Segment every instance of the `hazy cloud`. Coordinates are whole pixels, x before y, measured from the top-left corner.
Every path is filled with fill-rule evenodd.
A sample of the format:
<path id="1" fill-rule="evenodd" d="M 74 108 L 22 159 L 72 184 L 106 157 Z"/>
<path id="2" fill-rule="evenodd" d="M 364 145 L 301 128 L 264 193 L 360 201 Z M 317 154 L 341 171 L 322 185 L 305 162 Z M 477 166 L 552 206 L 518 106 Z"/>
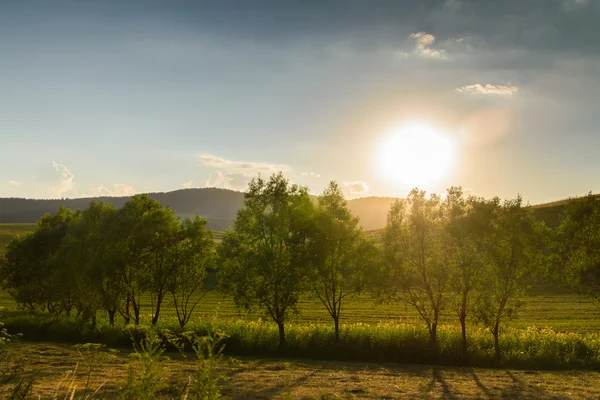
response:
<path id="1" fill-rule="evenodd" d="M 20 186 L 20 182 L 15 181 L 13 180 L 9 180 L 8 182 L 11 186 L 15 186 L 16 187 Z"/>
<path id="2" fill-rule="evenodd" d="M 258 162 L 251 162 L 228 160 L 224 158 L 209 154 L 202 154 L 198 156 L 199 161 L 205 165 L 222 169 L 247 170 L 266 171 L 283 171 L 288 169 L 288 166 L 281 164 Z"/>
<path id="3" fill-rule="evenodd" d="M 252 174 L 249 174 L 244 171 L 234 172 L 223 172 L 218 170 L 210 173 L 209 177 L 204 183 L 203 187 L 211 187 L 228 189 L 237 190 L 241 190 L 245 189 L 249 182 L 252 178 Z"/>
<path id="4" fill-rule="evenodd" d="M 192 181 L 186 181 L 188 182 L 184 182 L 182 186 L 187 189 L 192 188 Z"/>
<path id="5" fill-rule="evenodd" d="M 306 177 L 311 177 L 320 178 L 321 176 L 322 175 L 312 172 L 302 172 L 298 175 Z"/>
<path id="6" fill-rule="evenodd" d="M 88 192 L 81 194 L 81 197 L 111 197 L 132 196 L 138 192 L 131 186 L 126 184 L 120 183 L 118 184 L 114 184 L 112 188 L 108 188 L 105 186 L 99 186 L 95 188 L 90 189 Z"/>
<path id="7" fill-rule="evenodd" d="M 349 188 L 351 194 L 361 194 L 367 192 L 369 189 L 369 187 L 365 182 L 361 181 L 345 181 L 344 184 L 345 187 Z"/>
<path id="8" fill-rule="evenodd" d="M 495 85 L 487 84 L 483 86 L 480 84 L 469 85 L 455 89 L 459 92 L 468 94 L 481 95 L 492 95 L 511 96 L 519 90 L 518 86 L 508 85 Z"/>
<path id="9" fill-rule="evenodd" d="M 74 177 L 74 174 L 70 172 L 66 166 L 59 164 L 54 161 L 51 161 L 56 171 L 60 172 L 60 179 L 57 185 L 52 190 L 53 194 L 58 198 L 63 197 L 63 194 L 74 190 L 75 185 L 73 181 Z"/>

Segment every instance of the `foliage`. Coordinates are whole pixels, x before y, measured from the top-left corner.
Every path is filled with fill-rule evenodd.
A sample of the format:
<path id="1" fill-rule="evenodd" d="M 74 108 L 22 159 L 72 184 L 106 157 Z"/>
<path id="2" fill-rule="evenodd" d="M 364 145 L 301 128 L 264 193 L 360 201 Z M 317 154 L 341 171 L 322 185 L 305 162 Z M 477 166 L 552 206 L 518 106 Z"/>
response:
<path id="1" fill-rule="evenodd" d="M 555 274 L 558 279 L 579 293 L 583 294 L 592 299 L 600 306 L 600 199 L 591 193 L 584 197 L 573 199 L 567 204 L 554 242 L 555 254 L 554 263 L 556 267 Z"/>
<path id="2" fill-rule="evenodd" d="M 285 322 L 291 312 L 295 310 L 300 296 L 307 284 L 306 279 L 309 272 L 310 241 L 312 225 L 310 221 L 313 216 L 313 206 L 306 188 L 290 185 L 287 179 L 280 173 L 273 175 L 267 182 L 260 177 L 251 180 L 245 195 L 245 206 L 239 211 L 234 224 L 234 229 L 226 233 L 219 248 L 220 270 L 220 277 L 223 289 L 232 295 L 237 305 L 247 308 L 257 306 L 265 310 L 267 314 L 278 326 L 280 334 L 280 347 L 285 347 Z"/>
<path id="3" fill-rule="evenodd" d="M 337 183 L 331 182 L 319 198 L 315 221 L 314 247 L 315 257 L 312 263 L 314 267 L 309 279 L 312 288 L 334 321 L 335 338 L 339 341 L 339 325 L 343 302 L 347 296 L 360 292 L 365 287 L 369 264 L 377 261 L 377 255 L 373 244 L 365 240 L 357 218 L 352 215 L 348 208 L 341 189 Z"/>
<path id="4" fill-rule="evenodd" d="M 511 200 L 506 200 L 501 205 L 499 199 L 495 199 L 489 204 L 492 208 L 490 238 L 486 243 L 487 268 L 485 272 L 485 290 L 481 291 L 478 301 L 477 312 L 478 317 L 491 332 L 494 338 L 495 358 L 499 360 L 502 354 L 499 341 L 501 322 L 505 319 L 513 318 L 518 308 L 522 305 L 522 301 L 527 285 L 538 273 L 545 261 L 544 256 L 544 249 L 548 235 L 546 225 L 535 220 L 530 209 L 523 206 L 521 197 Z"/>
<path id="5" fill-rule="evenodd" d="M 134 400 L 155 399 L 160 391 L 166 388 L 167 384 L 164 378 L 164 368 L 163 361 L 167 360 L 167 357 L 163 356 L 164 350 L 162 343 L 162 339 L 157 336 L 153 330 L 149 330 L 147 336 L 138 341 L 134 341 L 134 348 L 135 352 L 131 354 L 128 368 L 127 381 L 120 390 L 120 398 L 124 400 Z"/>
<path id="6" fill-rule="evenodd" d="M 444 215 L 440 197 L 434 194 L 427 198 L 425 192 L 415 189 L 410 192 L 407 200 L 398 200 L 392 205 L 383 238 L 385 273 L 383 277 L 387 291 L 392 296 L 399 296 L 416 309 L 418 313 L 425 323 L 429 332 L 430 344 L 434 348 L 437 344 L 437 331 L 440 315 L 447 299 L 451 274 L 449 254 L 445 245 Z"/>

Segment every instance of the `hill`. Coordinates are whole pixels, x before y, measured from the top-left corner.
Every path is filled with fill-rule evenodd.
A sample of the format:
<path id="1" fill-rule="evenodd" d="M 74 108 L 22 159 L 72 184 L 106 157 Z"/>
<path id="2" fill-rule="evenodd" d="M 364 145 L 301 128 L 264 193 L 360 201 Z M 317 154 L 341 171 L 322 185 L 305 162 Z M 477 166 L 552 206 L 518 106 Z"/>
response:
<path id="1" fill-rule="evenodd" d="M 184 189 L 162 193 L 149 193 L 150 196 L 165 205 L 173 208 L 179 216 L 185 217 L 197 214 L 206 218 L 210 228 L 220 231 L 226 230 L 231 224 L 237 212 L 243 205 L 244 193 L 226 189 L 210 188 L 198 188 L 196 189 Z M 105 202 L 120 207 L 132 197 L 103 197 L 47 200 L 15 198 L 0 198 L 0 223 L 33 223 L 46 213 L 54 213 L 62 206 L 75 210 L 86 208 L 92 200 Z M 351 200 L 347 203 L 352 212 L 360 217 L 364 228 L 368 230 L 380 228 L 385 225 L 387 213 L 394 198 L 367 197 Z"/>

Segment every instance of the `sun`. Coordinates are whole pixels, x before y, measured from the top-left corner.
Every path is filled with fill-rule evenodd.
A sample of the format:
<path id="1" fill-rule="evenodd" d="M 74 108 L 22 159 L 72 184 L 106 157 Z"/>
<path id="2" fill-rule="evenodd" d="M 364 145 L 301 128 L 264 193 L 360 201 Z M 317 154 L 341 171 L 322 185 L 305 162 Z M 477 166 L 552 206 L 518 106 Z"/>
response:
<path id="1" fill-rule="evenodd" d="M 389 136 L 383 146 L 380 159 L 383 172 L 389 178 L 401 184 L 411 187 L 422 187 L 434 183 L 448 173 L 453 160 L 453 150 L 451 141 L 427 125 L 409 125 L 390 132 Z"/>

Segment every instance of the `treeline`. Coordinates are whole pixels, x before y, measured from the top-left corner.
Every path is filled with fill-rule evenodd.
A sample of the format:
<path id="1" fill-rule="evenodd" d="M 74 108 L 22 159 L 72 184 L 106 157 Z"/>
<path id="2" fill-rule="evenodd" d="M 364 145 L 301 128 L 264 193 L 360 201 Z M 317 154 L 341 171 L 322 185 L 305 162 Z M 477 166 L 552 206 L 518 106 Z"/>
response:
<path id="1" fill-rule="evenodd" d="M 218 247 L 203 218 L 179 219 L 171 209 L 145 195 L 134 196 L 119 209 L 97 201 L 83 211 L 72 212 L 64 208 L 39 220 L 36 232 L 10 241 L 0 271 L 6 289 L 22 307 L 35 311 L 44 310 L 55 314 L 76 312 L 94 325 L 98 310 L 107 311 L 111 325 L 119 314 L 126 323 L 140 324 L 140 295 L 151 294 L 153 325 L 159 320 L 161 306 L 167 296 L 172 298 L 180 328 L 185 326 L 202 297 L 207 268 L 216 268 L 220 290 L 232 296 L 237 305 L 246 309 L 261 308 L 278 327 L 280 348 L 285 346 L 285 327 L 303 295 L 311 293 L 320 300 L 332 319 L 336 340 L 340 340 L 340 323 L 347 297 L 364 291 L 382 301 L 403 301 L 415 308 L 429 332 L 429 345 L 435 349 L 441 315 L 454 315 L 462 330 L 462 352 L 468 353 L 467 331 L 470 323 L 483 324 L 493 336 L 496 358 L 501 358 L 500 336 L 505 322 L 516 315 L 528 284 L 538 277 L 551 278 L 597 300 L 600 295 L 600 201 L 593 195 L 568 202 L 558 227 L 551 231 L 520 198 L 504 201 L 464 195 L 461 189 L 453 186 L 442 196 L 414 189 L 405 200 L 398 200 L 392 205 L 381 240 L 368 240 L 347 205 L 340 187 L 334 182 L 313 202 L 306 188 L 293 185 L 280 173 L 267 179 L 255 178 L 246 189 L 244 205 L 238 212 L 232 229 L 226 232 Z"/>

